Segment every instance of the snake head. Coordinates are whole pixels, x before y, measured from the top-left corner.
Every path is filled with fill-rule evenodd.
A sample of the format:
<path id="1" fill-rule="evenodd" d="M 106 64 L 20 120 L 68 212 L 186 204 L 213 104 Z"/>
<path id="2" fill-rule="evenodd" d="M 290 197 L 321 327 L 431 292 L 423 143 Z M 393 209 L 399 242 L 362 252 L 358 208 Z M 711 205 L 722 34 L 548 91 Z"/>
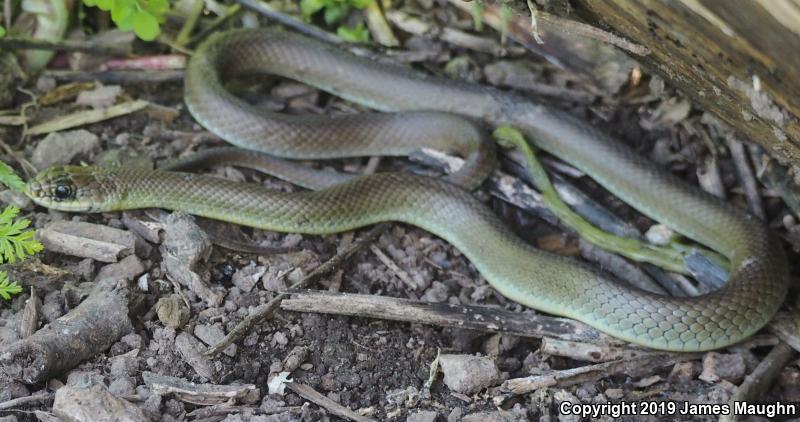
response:
<path id="1" fill-rule="evenodd" d="M 37 204 L 49 208 L 62 211 L 83 212 L 103 212 L 112 210 L 107 204 L 112 203 L 106 194 L 111 194 L 103 187 L 109 185 L 105 182 L 108 176 L 102 169 L 96 167 L 80 166 L 54 166 L 40 172 L 26 184 L 25 194 Z"/>

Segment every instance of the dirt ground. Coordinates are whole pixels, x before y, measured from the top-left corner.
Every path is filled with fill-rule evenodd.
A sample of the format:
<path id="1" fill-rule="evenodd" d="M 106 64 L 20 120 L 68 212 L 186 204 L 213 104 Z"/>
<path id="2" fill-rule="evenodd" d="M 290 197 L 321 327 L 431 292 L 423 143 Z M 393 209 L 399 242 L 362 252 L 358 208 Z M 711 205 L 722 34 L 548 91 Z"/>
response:
<path id="1" fill-rule="evenodd" d="M 2 201 L 17 201 L 38 230 L 58 221 L 95 223 L 133 233 L 138 246 L 126 254 L 134 258 L 111 263 L 46 250 L 33 261 L 8 270 L 27 291 L 0 303 L 0 345 L 8 345 L 22 337 L 19 329 L 33 285 L 41 303 L 37 326 L 57 320 L 85 299 L 102 274 L 123 274 L 130 315 L 131 329 L 102 352 L 56 376 L 30 383 L 0 377 L 0 420 L 84 420 L 114 412 L 131 420 L 224 420 L 285 421 L 348 420 L 342 414 L 291 389 L 270 393 L 268 385 L 284 371 L 295 384 L 306 386 L 355 415 L 376 420 L 467 421 L 580 420 L 558 412 L 561 402 L 589 404 L 621 403 L 726 404 L 742 382 L 764 359 L 779 339 L 767 330 L 752 344 L 683 357 L 658 366 L 647 361 L 638 373 L 622 370 L 560 382 L 515 395 L 503 381 L 539 375 L 566 374 L 570 369 L 599 364 L 541 351 L 541 338 L 364 317 L 280 310 L 248 331 L 242 339 L 212 358 L 201 354 L 265 303 L 364 236 L 369 229 L 329 236 L 280 234 L 182 216 L 172 218 L 157 210 L 126 213 L 74 214 L 48 211 L 9 193 Z M 403 35 L 401 51 L 416 53 L 415 67 L 462 79 L 514 89 L 531 81 L 574 96 L 546 96 L 543 101 L 597 124 L 644 155 L 697 186 L 713 160 L 729 202 L 748 207 L 728 148 L 728 130 L 658 79 L 637 68 L 617 67 L 599 80 L 619 80 L 600 87 L 513 44 L 499 56 L 443 41 L 441 37 Z M 423 230 L 400 224 L 394 224 L 310 289 L 397 298 L 462 306 L 471 305 L 518 313 L 527 309 L 500 296 L 455 248 Z M 25 160 L 63 162 L 57 155 L 67 150 L 69 164 L 119 160 L 126 164 L 169 159 L 223 143 L 196 123 L 183 105 L 182 81 L 119 84 L 114 101 L 145 100 L 158 106 L 67 131 L 65 142 L 42 146 L 46 136 L 23 137 L 20 127 L 0 126 L 0 137 Z M 265 108 L 293 113 L 350 113 L 366 109 L 286 79 L 261 78 L 234 88 L 242 97 Z M 582 247 L 576 236 L 495 197 L 485 188 L 476 193 L 524 237 L 541 248 L 580 259 Z M 800 369 L 792 353 L 774 380 L 757 398 L 762 403 L 799 403 Z M 792 215 L 773 188 L 760 186 L 767 223 L 785 239 L 790 262 L 796 260 Z M 641 232 L 653 224 L 585 177 L 569 178 L 574 184 Z M 324 163 L 322 167 L 352 172 L 420 170 L 420 165 L 401 159 L 351 159 Z M 214 175 L 288 191 L 300 189 L 250 170 L 222 167 L 207 171 Z M 172 248 L 199 249 L 195 253 L 180 251 L 176 255 L 183 264 L 194 258 L 197 265 L 184 267 L 209 288 L 203 293 L 177 279 L 165 256 Z M 239 388 L 237 396 L 184 394 L 158 389 L 181 381 Z M 88 108 L 70 101 L 32 109 L 34 122 Z M 468 28 L 470 19 L 447 6 L 437 4 L 436 26 Z M 442 367 L 446 375 L 430 373 L 438 355 L 479 357 L 471 364 L 496 367 Z M 44 75 L 19 86 L 39 98 L 64 83 Z M 52 394 L 61 388 L 73 388 L 71 401 L 97 413 L 84 415 Z M 241 243 L 290 249 L 272 254 L 248 253 L 237 248 Z M 4 409 L 2 403 L 46 393 L 42 400 Z M 476 391 L 457 392 L 458 376 L 479 384 Z M 716 420 L 718 415 L 692 416 L 675 413 L 668 420 Z M 9 109 L 19 110 L 31 97 L 19 91 Z M 665 414 L 620 417 L 624 420 L 662 420 Z M 496 43 L 500 35 L 488 29 L 479 36 Z M 519 80 L 499 77 L 507 66 Z M 143 225 L 154 229 L 156 239 L 147 239 Z M 186 240 L 166 240 L 184 233 Z M 158 374 L 161 385 L 146 374 Z M 220 300 L 211 306 L 209 296 Z"/>

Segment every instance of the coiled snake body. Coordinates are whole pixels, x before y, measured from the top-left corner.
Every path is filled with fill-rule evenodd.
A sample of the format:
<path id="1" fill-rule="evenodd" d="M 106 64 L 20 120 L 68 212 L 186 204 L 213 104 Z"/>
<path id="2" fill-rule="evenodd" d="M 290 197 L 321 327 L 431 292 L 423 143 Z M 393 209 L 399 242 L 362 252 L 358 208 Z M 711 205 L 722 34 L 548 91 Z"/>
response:
<path id="1" fill-rule="evenodd" d="M 576 166 L 644 214 L 725 255 L 732 262 L 729 282 L 717 291 L 697 297 L 675 298 L 648 293 L 617 282 L 579 262 L 536 250 L 519 239 L 485 206 L 453 183 L 407 174 L 386 173 L 363 177 L 320 191 L 288 194 L 211 177 L 174 172 L 65 166 L 46 170 L 29 182 L 27 192 L 38 204 L 69 211 L 106 211 L 151 207 L 171 209 L 250 226 L 279 231 L 320 234 L 340 232 L 384 221 L 398 221 L 421 227 L 449 241 L 469 259 L 492 286 L 508 298 L 541 311 L 578 319 L 618 338 L 657 349 L 691 351 L 723 347 L 746 338 L 765 325 L 784 301 L 788 282 L 786 257 L 779 243 L 758 220 L 683 183 L 583 121 L 518 96 L 498 90 L 436 77 L 354 56 L 327 45 L 288 32 L 265 29 L 232 31 L 213 35 L 197 51 L 186 72 L 186 102 L 194 117 L 204 126 L 234 144 L 288 158 L 324 158 L 362 154 L 401 155 L 426 144 L 418 139 L 432 130 L 441 143 L 432 146 L 455 151 L 466 157 L 470 170 L 454 175 L 455 182 L 474 187 L 490 170 L 493 156 L 473 125 L 448 113 L 470 116 L 493 125 L 508 124 L 518 128 L 543 149 Z M 337 117 L 279 116 L 262 112 L 224 90 L 220 78 L 248 72 L 265 72 L 293 78 L 381 111 L 429 110 L 433 111 Z M 370 140 L 390 137 L 391 147 Z"/>

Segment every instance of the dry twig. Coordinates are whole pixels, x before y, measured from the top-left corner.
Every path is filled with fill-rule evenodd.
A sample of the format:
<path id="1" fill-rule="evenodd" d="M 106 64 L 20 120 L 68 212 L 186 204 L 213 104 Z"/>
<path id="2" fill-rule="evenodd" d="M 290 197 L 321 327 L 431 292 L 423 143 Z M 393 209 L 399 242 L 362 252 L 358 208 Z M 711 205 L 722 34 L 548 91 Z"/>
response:
<path id="1" fill-rule="evenodd" d="M 268 4 L 259 0 L 238 0 L 239 3 L 245 7 L 265 16 L 268 18 L 302 33 L 332 44 L 340 44 L 344 42 L 341 39 L 334 35 L 282 13 L 276 10 Z"/>
<path id="2" fill-rule="evenodd" d="M 620 343 L 585 324 L 574 320 L 527 313 L 518 313 L 485 306 L 476 306 L 456 305 L 445 303 L 433 303 L 380 296 L 314 291 L 295 292 L 281 304 L 281 309 L 300 312 L 310 312 L 384 319 L 466 329 L 495 332 L 532 338 L 553 337 L 565 340 L 597 344 Z"/>
<path id="3" fill-rule="evenodd" d="M 48 70 L 43 73 L 43 76 L 52 77 L 58 82 L 74 82 L 79 81 L 86 82 L 97 81 L 106 84 L 117 84 L 126 85 L 148 83 L 159 83 L 183 81 L 184 77 L 184 70 L 124 70 L 102 71 L 78 71 Z"/>
<path id="4" fill-rule="evenodd" d="M 656 353 L 654 351 L 633 346 L 616 346 L 593 343 L 587 343 L 563 340 L 550 337 L 545 337 L 542 341 L 539 351 L 543 354 L 561 356 L 577 360 L 597 363 L 618 360 L 623 360 L 635 358 L 643 355 Z"/>
<path id="5" fill-rule="evenodd" d="M 749 159 L 745 146 L 737 140 L 728 137 L 728 144 L 735 167 L 751 213 L 763 221 L 766 219 L 763 202 L 760 195 L 758 187 Z"/>
<path id="6" fill-rule="evenodd" d="M 17 398 L 0 403 L 0 411 L 12 409 L 19 407 L 52 400 L 54 395 L 55 394 L 45 391 L 41 392 L 27 396 Z"/>
<path id="7" fill-rule="evenodd" d="M 510 379 L 504 382 L 502 388 L 514 394 L 525 394 L 543 388 L 562 388 L 573 385 L 588 382 L 593 382 L 612 375 L 624 373 L 630 376 L 642 376 L 664 367 L 673 365 L 678 362 L 699 359 L 703 353 L 654 353 L 635 358 L 619 360 L 554 372 L 549 374 Z"/>
<path id="8" fill-rule="evenodd" d="M 302 397 L 326 409 L 333 414 L 340 417 L 358 422 L 375 422 L 374 419 L 362 416 L 326 397 L 309 386 L 293 382 L 285 383 L 285 386 Z"/>
<path id="9" fill-rule="evenodd" d="M 71 51 L 78 51 L 91 53 L 101 55 L 123 56 L 131 53 L 129 45 L 125 45 L 71 40 L 59 40 L 57 41 L 51 40 L 11 37 L 7 36 L 0 38 L 0 49 L 7 49 L 11 50 L 22 49 L 50 50 Z"/>
<path id="10" fill-rule="evenodd" d="M 57 117 L 53 119 L 30 128 L 26 131 L 26 135 L 37 135 L 49 133 L 84 125 L 98 122 L 128 114 L 135 112 L 144 108 L 148 105 L 148 102 L 143 100 L 134 100 L 99 109 L 81 111 L 74 113 Z"/>

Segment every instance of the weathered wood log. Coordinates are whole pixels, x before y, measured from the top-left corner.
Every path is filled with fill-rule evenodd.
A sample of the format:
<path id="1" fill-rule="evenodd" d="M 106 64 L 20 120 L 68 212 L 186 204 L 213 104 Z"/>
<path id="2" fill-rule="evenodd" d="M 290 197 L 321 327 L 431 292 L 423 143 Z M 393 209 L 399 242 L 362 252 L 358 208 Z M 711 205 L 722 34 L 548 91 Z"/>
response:
<path id="1" fill-rule="evenodd" d="M 712 0 L 603 0 L 541 1 L 531 0 L 530 5 L 546 4 L 547 10 L 538 12 L 538 30 L 546 46 L 550 32 L 552 42 L 558 43 L 560 39 L 554 32 L 569 32 L 570 20 L 580 21 L 609 32 L 607 43 L 618 37 L 633 45 L 647 50 L 647 55 L 623 48 L 649 71 L 660 76 L 693 100 L 696 104 L 712 113 L 737 130 L 744 139 L 760 144 L 783 163 L 791 165 L 800 175 L 800 53 L 800 0 L 750 0 L 731 2 Z M 507 5 L 517 14 L 530 16 L 528 0 L 486 0 Z M 552 14 L 566 18 L 560 26 Z"/>
<path id="2" fill-rule="evenodd" d="M 671 83 L 703 108 L 712 112 L 747 138 L 762 145 L 777 158 L 800 168 L 800 82 L 800 0 L 755 0 L 732 2 L 709 0 L 652 1 L 636 0 L 575 0 L 573 14 L 593 25 L 607 29 L 635 43 L 650 48 L 650 55 L 635 57 L 650 70 Z"/>

